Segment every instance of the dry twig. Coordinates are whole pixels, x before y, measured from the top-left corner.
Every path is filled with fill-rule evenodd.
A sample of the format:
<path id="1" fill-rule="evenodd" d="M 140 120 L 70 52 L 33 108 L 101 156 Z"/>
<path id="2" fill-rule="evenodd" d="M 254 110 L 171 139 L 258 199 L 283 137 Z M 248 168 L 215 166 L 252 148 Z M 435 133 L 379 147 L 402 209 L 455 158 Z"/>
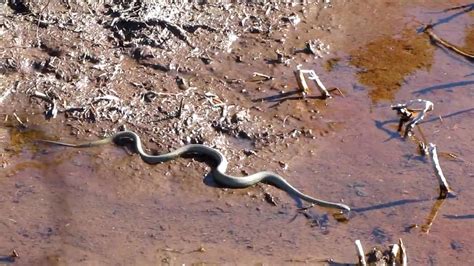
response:
<path id="1" fill-rule="evenodd" d="M 309 75 L 308 79 L 313 80 L 316 86 L 321 93 L 324 98 L 331 98 L 331 95 L 317 75 L 314 70 L 309 70 L 301 69 L 301 65 L 298 65 L 296 71 L 295 69 L 294 74 L 296 78 L 299 89 L 300 89 L 304 96 L 309 93 L 309 88 L 306 82 L 304 75 L 305 74 Z"/>
<path id="2" fill-rule="evenodd" d="M 404 123 L 407 123 L 404 136 L 412 136 L 414 127 L 423 120 L 426 114 L 434 109 L 434 105 L 431 101 L 420 99 L 410 100 L 410 101 L 406 103 L 393 105 L 391 106 L 392 110 L 396 110 L 399 115 L 401 116 L 398 130 L 400 131 Z M 422 108 L 416 108 L 415 104 L 422 104 Z M 415 118 L 413 115 L 414 113 L 419 113 Z"/>
<path id="3" fill-rule="evenodd" d="M 21 121 L 21 120 L 14 111 L 13 115 L 14 117 L 20 125 L 21 127 L 25 128 L 27 127 L 25 123 Z"/>
<path id="4" fill-rule="evenodd" d="M 431 157 L 433 164 L 433 168 L 437 177 L 439 183 L 440 189 L 440 198 L 446 198 L 448 194 L 452 192 L 452 191 L 444 175 L 439 163 L 439 159 L 438 158 L 436 145 L 432 143 L 429 143 L 429 147 L 428 147 Z"/>
<path id="5" fill-rule="evenodd" d="M 408 265 L 407 262 L 407 255 L 406 248 L 401 238 L 399 240 L 400 251 L 401 263 L 402 266 L 406 266 Z"/>
<path id="6" fill-rule="evenodd" d="M 400 250 L 400 246 L 398 244 L 394 244 L 392 247 L 391 251 L 390 249 L 392 261 L 392 265 L 396 265 L 396 260 L 398 257 Z"/>
<path id="7" fill-rule="evenodd" d="M 273 77 L 268 75 L 256 72 L 254 72 L 253 75 L 253 77 L 258 77 L 263 78 L 263 81 L 266 81 L 274 79 Z"/>
<path id="8" fill-rule="evenodd" d="M 365 257 L 365 253 L 364 253 L 362 245 L 360 240 L 356 240 L 355 242 L 356 250 L 358 258 L 358 265 L 365 266 L 367 265 Z"/>
<path id="9" fill-rule="evenodd" d="M 423 30 L 431 39 L 433 42 L 459 54 L 463 56 L 472 60 L 474 60 L 474 54 L 463 50 L 463 49 L 443 39 L 435 34 L 432 29 L 434 27 L 431 25 L 427 25 Z"/>

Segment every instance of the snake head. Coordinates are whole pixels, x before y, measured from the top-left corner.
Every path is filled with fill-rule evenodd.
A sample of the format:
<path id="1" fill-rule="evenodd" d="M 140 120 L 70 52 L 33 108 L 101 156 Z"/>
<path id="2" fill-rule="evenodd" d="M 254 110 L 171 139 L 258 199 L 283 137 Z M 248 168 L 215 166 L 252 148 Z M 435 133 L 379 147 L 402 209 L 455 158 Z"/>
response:
<path id="1" fill-rule="evenodd" d="M 121 137 L 117 137 L 113 139 L 113 141 L 115 144 L 119 146 L 123 146 L 129 144 L 134 144 L 136 142 L 134 138 L 129 137 L 125 136 Z"/>

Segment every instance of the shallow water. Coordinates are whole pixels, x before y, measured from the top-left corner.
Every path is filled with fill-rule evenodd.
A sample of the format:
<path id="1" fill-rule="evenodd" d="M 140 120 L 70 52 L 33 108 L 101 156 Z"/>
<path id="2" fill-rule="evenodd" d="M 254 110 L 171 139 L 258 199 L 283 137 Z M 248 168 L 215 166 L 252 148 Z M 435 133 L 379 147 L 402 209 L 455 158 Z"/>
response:
<path id="1" fill-rule="evenodd" d="M 230 84 L 228 95 L 244 106 L 256 106 L 263 110 L 260 114 L 275 123 L 283 123 L 290 131 L 296 128 L 310 129 L 315 138 L 301 137 L 263 151 L 247 166 L 243 162 L 229 162 L 249 172 L 267 169 L 277 171 L 307 194 L 334 201 L 342 200 L 353 208 L 348 222 L 338 222 L 329 210 L 315 207 L 303 214 L 296 209 L 302 205 L 278 189 L 265 185 L 239 190 L 218 189 L 207 174 L 210 170 L 204 163 L 188 159 L 152 166 L 144 164 L 137 156 L 130 156 L 125 150 L 111 145 L 80 150 L 32 144 L 33 140 L 47 136 L 75 141 L 74 137 L 58 136 L 63 121 L 44 122 L 41 116 L 27 113 L 34 130 L 22 131 L 7 126 L 0 129 L 1 170 L 0 185 L 0 250 L 6 254 L 14 247 L 20 254 L 19 264 L 69 265 L 74 264 L 191 264 L 295 264 L 299 263 L 324 264 L 330 258 L 336 263 L 354 263 L 356 259 L 354 241 L 360 238 L 367 252 L 373 246 L 387 247 L 402 238 L 407 248 L 409 263 L 427 265 L 472 264 L 473 236 L 471 230 L 474 195 L 469 189 L 474 186 L 472 129 L 474 125 L 473 63 L 451 52 L 435 47 L 431 67 L 415 70 L 406 76 L 393 96 L 393 101 L 370 99 L 371 88 L 358 82 L 357 69 L 350 64 L 350 55 L 380 38 L 397 37 L 406 29 L 415 31 L 421 23 L 440 22 L 435 29 L 437 34 L 461 46 L 474 21 L 474 17 L 466 14 L 453 17 L 436 11 L 464 3 L 458 0 L 438 4 L 379 1 L 370 6 L 350 2 L 339 4 L 316 15 L 311 9 L 305 22 L 286 38 L 297 47 L 302 47 L 305 39 L 317 37 L 331 44 L 331 55 L 319 60 L 305 54 L 297 54 L 293 62 L 302 62 L 304 68 L 313 68 L 327 86 L 340 88 L 343 94 L 325 102 L 319 99 L 275 101 L 252 101 L 294 90 L 297 85 L 290 67 L 268 64 L 263 60 L 249 61 L 245 67 L 234 62 L 235 54 L 258 55 L 264 59 L 275 58 L 274 50 L 251 38 L 235 45 L 245 47 L 219 59 L 211 66 L 196 70 L 220 78 L 224 76 L 245 80 L 255 71 L 277 77 L 270 83 Z M 437 205 L 438 185 L 429 160 L 418 155 L 416 142 L 403 140 L 397 130 L 398 118 L 389 105 L 421 97 L 434 102 L 435 108 L 421 125 L 425 138 L 437 145 L 443 171 L 457 196 Z M 263 191 L 269 191 L 278 200 L 278 207 L 264 201 Z M 333 56 L 341 58 L 331 71 L 326 70 L 325 61 Z M 329 31 L 312 28 L 312 19 L 333 29 Z M 430 226 L 427 221 L 437 206 L 439 210 Z M 249 143 L 235 142 L 238 149 L 245 149 Z M 280 168 L 279 161 L 289 164 L 287 171 Z M 457 158 L 441 155 L 453 153 Z"/>

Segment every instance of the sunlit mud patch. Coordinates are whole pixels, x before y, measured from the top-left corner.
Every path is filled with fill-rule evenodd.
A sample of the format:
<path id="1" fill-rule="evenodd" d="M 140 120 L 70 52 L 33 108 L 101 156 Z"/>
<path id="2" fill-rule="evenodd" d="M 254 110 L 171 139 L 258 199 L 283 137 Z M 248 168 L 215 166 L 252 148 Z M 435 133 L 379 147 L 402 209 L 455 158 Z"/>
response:
<path id="1" fill-rule="evenodd" d="M 386 36 L 369 43 L 367 46 L 353 52 L 350 60 L 351 64 L 359 68 L 358 75 L 359 82 L 371 88 L 369 95 L 374 103 L 382 100 L 392 100 L 395 94 L 401 86 L 406 76 L 411 74 L 418 69 L 429 69 L 433 61 L 433 48 L 425 36 L 417 33 L 413 30 L 403 30 L 403 32 L 400 37 Z"/>

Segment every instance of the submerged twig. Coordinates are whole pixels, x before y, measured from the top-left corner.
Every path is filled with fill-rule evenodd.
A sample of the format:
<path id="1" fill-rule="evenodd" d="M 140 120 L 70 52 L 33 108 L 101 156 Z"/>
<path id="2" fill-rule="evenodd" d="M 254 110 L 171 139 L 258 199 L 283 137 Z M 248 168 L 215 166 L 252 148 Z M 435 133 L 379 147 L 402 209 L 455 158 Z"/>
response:
<path id="1" fill-rule="evenodd" d="M 444 175 L 439 163 L 439 159 L 438 158 L 436 145 L 432 143 L 429 143 L 428 149 L 433 163 L 433 167 L 435 171 L 436 176 L 438 180 L 440 188 L 440 198 L 446 198 L 448 194 L 452 192 L 452 191 Z"/>
<path id="2" fill-rule="evenodd" d="M 438 36 L 432 31 L 433 25 L 432 26 L 431 24 L 424 27 L 423 32 L 424 32 L 430 37 L 433 42 L 459 54 L 472 60 L 474 60 L 474 54 L 467 51 L 465 51 L 461 48 L 453 44 L 452 44 Z"/>

